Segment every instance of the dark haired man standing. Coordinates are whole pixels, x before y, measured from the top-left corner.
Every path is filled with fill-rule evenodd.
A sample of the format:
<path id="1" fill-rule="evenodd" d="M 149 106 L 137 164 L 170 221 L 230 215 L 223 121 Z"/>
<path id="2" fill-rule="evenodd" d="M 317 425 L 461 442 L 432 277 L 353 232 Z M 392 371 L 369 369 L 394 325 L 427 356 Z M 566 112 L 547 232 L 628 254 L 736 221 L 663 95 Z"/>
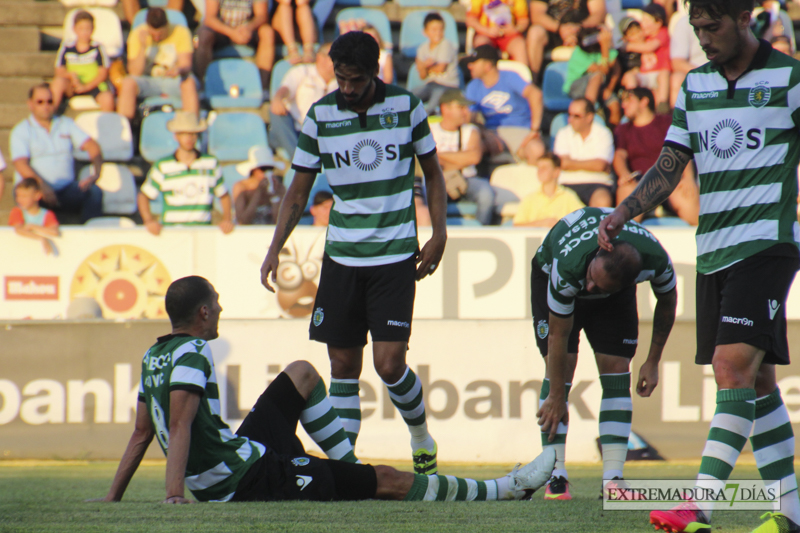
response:
<path id="1" fill-rule="evenodd" d="M 648 231 L 634 222 L 626 224 L 618 245 L 610 252 L 600 250 L 594 237 L 600 222 L 611 210 L 587 207 L 576 211 L 561 219 L 548 234 L 532 261 L 531 298 L 533 321 L 539 349 L 546 362 L 546 374 L 540 395 L 539 423 L 542 427 L 542 446 L 555 448 L 557 458 L 554 472 L 545 492 L 545 499 L 570 499 L 564 460 L 568 418 L 566 404 L 577 361 L 580 330 L 584 330 L 595 354 L 602 390 L 599 425 L 603 462 L 604 480 L 613 480 L 606 485 L 622 486 L 623 468 L 626 457 L 632 417 L 630 362 L 638 347 L 638 320 L 636 284 L 649 280 L 657 300 L 653 321 L 653 333 L 647 358 L 639 372 L 637 391 L 641 397 L 649 397 L 658 383 L 658 364 L 675 319 L 677 299 L 676 278 L 670 258 L 656 238 Z"/>
<path id="2" fill-rule="evenodd" d="M 372 334 L 374 365 L 410 430 L 415 472 L 428 475 L 437 472 L 437 446 L 427 427 L 421 382 L 406 363 L 415 293 L 415 282 L 436 271 L 446 244 L 446 194 L 443 176 L 423 105 L 417 97 L 377 78 L 379 49 L 373 37 L 361 32 L 349 32 L 335 39 L 329 52 L 339 88 L 311 106 L 302 127 L 292 166 L 296 173 L 282 203 L 276 230 L 261 270 L 261 281 L 272 292 L 281 250 L 302 214 L 316 174 L 324 170 L 334 195 L 319 286 L 310 327 L 310 338 L 327 344 L 331 365 L 331 396 L 353 444 L 357 440 L 361 419 L 358 382 L 368 330 Z M 426 181 L 433 236 L 419 251 L 413 194 L 414 156 L 419 160 Z"/>
<path id="3" fill-rule="evenodd" d="M 710 62 L 689 72 L 678 96 L 672 124 L 660 156 L 636 188 L 599 227 L 599 244 L 609 250 L 626 221 L 661 204 L 679 183 L 682 171 L 694 157 L 700 180 L 700 210 L 697 234 L 697 364 L 712 364 L 718 389 L 716 410 L 703 453 L 697 483 L 700 488 L 724 486 L 749 436 L 762 479 L 781 481 L 780 513 L 774 513 L 757 529 L 758 533 L 800 531 L 800 503 L 793 464 L 795 444 L 789 415 L 777 387 L 775 365 L 790 363 L 785 314 L 786 299 L 799 264 L 800 227 L 797 220 L 797 167 L 800 160 L 800 63 L 754 37 L 750 27 L 754 0 L 689 0 L 689 19 Z M 651 524 L 673 532 L 695 532 L 709 522 L 712 508 L 688 502 L 671 511 L 652 511 Z"/>

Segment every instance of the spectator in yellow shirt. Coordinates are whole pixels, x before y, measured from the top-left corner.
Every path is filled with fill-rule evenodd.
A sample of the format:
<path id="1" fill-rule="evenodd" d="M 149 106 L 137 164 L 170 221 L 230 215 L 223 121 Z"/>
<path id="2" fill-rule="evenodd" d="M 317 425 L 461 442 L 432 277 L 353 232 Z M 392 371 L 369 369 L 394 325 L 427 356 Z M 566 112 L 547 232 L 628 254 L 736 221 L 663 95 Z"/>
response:
<path id="1" fill-rule="evenodd" d="M 558 184 L 561 160 L 558 156 L 549 151 L 537 160 L 537 178 L 541 184 L 540 191 L 530 194 L 523 199 L 513 221 L 515 226 L 545 227 L 550 229 L 562 218 L 572 212 L 585 206 L 580 200 L 575 192 Z"/>
<path id="2" fill-rule="evenodd" d="M 528 58 L 525 39 L 525 33 L 530 23 L 527 0 L 471 0 L 470 7 L 466 17 L 466 24 L 468 28 L 473 28 L 475 32 L 473 43 L 474 48 L 488 44 L 502 52 L 507 52 L 512 60 L 518 61 L 528 66 Z"/>

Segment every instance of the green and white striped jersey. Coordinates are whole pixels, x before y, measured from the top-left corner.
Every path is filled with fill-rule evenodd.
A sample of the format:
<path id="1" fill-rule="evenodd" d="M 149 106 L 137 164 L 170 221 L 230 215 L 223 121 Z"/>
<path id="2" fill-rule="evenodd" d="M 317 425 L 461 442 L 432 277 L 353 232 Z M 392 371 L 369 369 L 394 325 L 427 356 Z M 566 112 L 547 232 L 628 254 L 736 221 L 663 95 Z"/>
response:
<path id="1" fill-rule="evenodd" d="M 599 250 L 597 241 L 599 222 L 614 210 L 588 207 L 573 212 L 560 220 L 550 231 L 535 255 L 536 263 L 549 277 L 547 302 L 550 311 L 557 315 L 568 316 L 574 313 L 575 298 L 603 298 L 608 296 L 585 292 L 585 280 L 589 264 Z M 676 285 L 677 279 L 669 256 L 660 243 L 649 231 L 634 221 L 625 224 L 616 240 L 630 243 L 638 250 L 642 258 L 642 271 L 635 282 L 640 283 L 649 280 L 654 293 L 661 294 L 671 291 Z"/>
<path id="2" fill-rule="evenodd" d="M 221 418 L 219 391 L 211 349 L 206 341 L 187 335 L 169 335 L 161 338 L 144 354 L 138 400 L 145 402 L 159 443 L 166 456 L 169 448 L 170 392 L 174 390 L 186 390 L 199 393 L 202 397 L 194 420 L 191 427 L 191 442 L 185 480 L 186 486 L 199 501 L 227 501 L 232 498 L 239 482 L 246 472 L 265 452 L 265 447 L 260 443 L 235 435 Z"/>
<path id="3" fill-rule="evenodd" d="M 151 168 L 147 178 L 140 191 L 151 200 L 156 200 L 160 193 L 163 199 L 162 223 L 166 225 L 178 224 L 193 225 L 211 223 L 214 196 L 221 197 L 228 193 L 224 185 L 221 168 L 216 158 L 208 155 L 201 155 L 189 166 L 176 160 L 174 155 L 159 160 Z"/>
<path id="4" fill-rule="evenodd" d="M 700 218 L 696 236 L 698 257 L 697 271 L 704 274 L 716 272 L 779 243 L 799 243 L 800 227 L 797 222 L 798 164 L 800 157 L 800 62 L 776 51 L 765 41 L 761 41 L 759 49 L 748 71 L 737 80 L 728 82 L 718 66 L 709 63 L 690 72 L 681 89 L 665 144 L 693 155 L 698 168 L 700 187 Z"/>
<path id="5" fill-rule="evenodd" d="M 349 266 L 372 266 L 400 262 L 416 253 L 418 246 L 413 190 L 415 165 L 413 157 L 423 158 L 435 155 L 436 148 L 422 104 L 418 98 L 404 90 L 376 79 L 374 103 L 365 113 L 359 114 L 348 109 L 339 89 L 325 96 L 312 106 L 303 124 L 293 160 L 293 169 L 303 172 L 324 172 L 333 191 L 334 201 L 330 216 L 325 251 L 336 262 Z"/>

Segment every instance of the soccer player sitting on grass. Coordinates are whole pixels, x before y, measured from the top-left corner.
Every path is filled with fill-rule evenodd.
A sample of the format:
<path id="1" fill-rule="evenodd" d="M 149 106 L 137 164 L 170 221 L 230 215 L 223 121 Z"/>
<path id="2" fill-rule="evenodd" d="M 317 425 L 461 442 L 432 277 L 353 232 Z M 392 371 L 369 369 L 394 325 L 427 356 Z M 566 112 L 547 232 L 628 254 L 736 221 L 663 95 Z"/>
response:
<path id="1" fill-rule="evenodd" d="M 217 337 L 221 307 L 216 289 L 203 277 L 191 276 L 173 281 L 165 295 L 165 306 L 172 325 L 172 333 L 161 338 L 144 354 L 134 430 L 105 501 L 120 501 L 154 436 L 167 457 L 165 503 L 191 503 L 185 496 L 185 485 L 199 501 L 352 500 L 375 499 L 418 501 L 423 500 L 517 500 L 527 498 L 546 481 L 556 459 L 553 450 L 546 450 L 537 459 L 501 478 L 485 481 L 396 471 L 393 467 L 357 464 L 352 445 L 326 393 L 325 384 L 310 362 L 294 361 L 268 386 L 235 434 L 221 418 L 217 377 L 209 342 Z M 297 420 L 330 458 L 324 460 L 308 455 L 296 434 Z"/>

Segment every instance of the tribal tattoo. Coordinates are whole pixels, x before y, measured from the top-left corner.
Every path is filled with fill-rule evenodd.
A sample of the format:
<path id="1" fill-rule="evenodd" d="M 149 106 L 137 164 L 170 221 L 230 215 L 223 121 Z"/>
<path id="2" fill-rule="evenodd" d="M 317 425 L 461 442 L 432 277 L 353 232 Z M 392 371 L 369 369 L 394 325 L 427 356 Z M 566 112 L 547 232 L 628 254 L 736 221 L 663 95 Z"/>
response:
<path id="1" fill-rule="evenodd" d="M 648 170 L 636 188 L 621 204 L 630 212 L 629 220 L 643 213 L 650 211 L 665 201 L 675 189 L 680 181 L 683 172 L 692 157 L 684 152 L 668 146 L 663 148 L 655 165 Z"/>

